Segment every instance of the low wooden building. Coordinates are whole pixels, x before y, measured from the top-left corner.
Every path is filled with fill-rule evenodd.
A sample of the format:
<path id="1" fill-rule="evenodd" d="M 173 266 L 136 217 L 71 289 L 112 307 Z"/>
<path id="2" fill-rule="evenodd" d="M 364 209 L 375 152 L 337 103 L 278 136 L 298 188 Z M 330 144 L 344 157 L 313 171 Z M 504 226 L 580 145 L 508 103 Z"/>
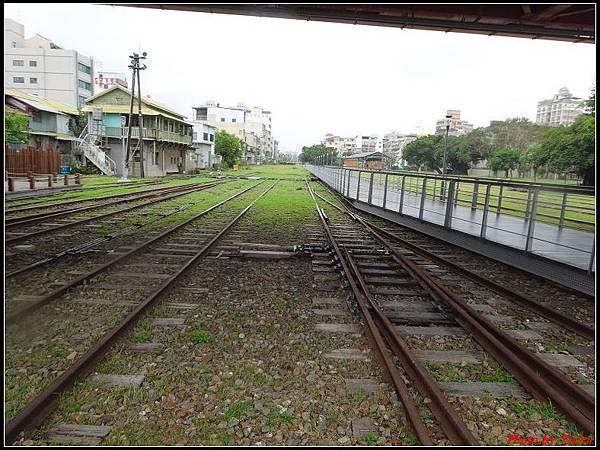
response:
<path id="1" fill-rule="evenodd" d="M 358 153 L 344 157 L 343 158 L 343 167 L 346 168 L 362 169 L 377 170 L 381 170 L 383 167 L 383 156 L 382 152 L 375 151 L 377 152 Z"/>

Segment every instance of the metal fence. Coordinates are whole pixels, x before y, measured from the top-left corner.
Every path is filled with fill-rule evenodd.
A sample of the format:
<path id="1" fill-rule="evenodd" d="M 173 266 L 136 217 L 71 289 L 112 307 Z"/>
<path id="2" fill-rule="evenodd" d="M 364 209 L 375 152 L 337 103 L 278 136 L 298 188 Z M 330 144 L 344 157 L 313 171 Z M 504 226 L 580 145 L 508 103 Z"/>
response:
<path id="1" fill-rule="evenodd" d="M 584 269 L 590 272 L 595 270 L 595 195 L 594 189 L 522 182 L 507 182 L 496 180 L 438 176 L 429 174 L 372 171 L 326 166 L 307 165 L 307 169 L 334 189 L 348 198 L 447 228 L 476 236 L 483 240 L 489 240 Z"/>

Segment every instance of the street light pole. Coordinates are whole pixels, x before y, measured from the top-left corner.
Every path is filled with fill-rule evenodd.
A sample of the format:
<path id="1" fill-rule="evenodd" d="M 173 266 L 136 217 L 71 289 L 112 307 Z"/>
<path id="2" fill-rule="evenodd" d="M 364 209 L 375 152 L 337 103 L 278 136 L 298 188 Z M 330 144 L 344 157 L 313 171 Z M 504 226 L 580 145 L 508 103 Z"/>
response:
<path id="1" fill-rule="evenodd" d="M 445 142 L 443 158 L 442 174 L 445 178 L 447 170 L 446 166 L 447 162 L 447 157 L 448 139 L 449 129 L 451 124 L 451 120 L 452 116 L 448 114 L 444 117 L 446 117 L 446 125 Z M 441 200 L 443 200 L 445 192 L 445 179 L 442 179 L 441 186 Z"/>

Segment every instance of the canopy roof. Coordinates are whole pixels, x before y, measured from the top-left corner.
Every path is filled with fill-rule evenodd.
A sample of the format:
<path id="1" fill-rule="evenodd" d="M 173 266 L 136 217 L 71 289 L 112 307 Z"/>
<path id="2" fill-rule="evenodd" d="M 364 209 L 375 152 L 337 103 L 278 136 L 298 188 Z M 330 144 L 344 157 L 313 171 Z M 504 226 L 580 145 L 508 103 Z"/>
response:
<path id="1" fill-rule="evenodd" d="M 45 111 L 56 114 L 78 115 L 79 113 L 76 107 L 53 100 L 47 99 L 47 98 L 31 94 L 17 89 L 8 88 L 4 90 L 6 96 L 12 97 L 24 103 L 37 110 Z"/>

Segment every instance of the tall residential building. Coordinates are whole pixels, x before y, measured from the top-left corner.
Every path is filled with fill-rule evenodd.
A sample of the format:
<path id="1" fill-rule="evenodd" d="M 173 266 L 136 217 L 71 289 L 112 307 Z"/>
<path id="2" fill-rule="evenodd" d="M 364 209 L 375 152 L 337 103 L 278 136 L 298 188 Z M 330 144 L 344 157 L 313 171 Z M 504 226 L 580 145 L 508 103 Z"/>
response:
<path id="1" fill-rule="evenodd" d="M 328 133 L 321 142 L 328 147 L 335 148 L 339 154 L 344 156 L 356 153 L 355 141 L 355 137 L 342 137 Z"/>
<path id="2" fill-rule="evenodd" d="M 446 118 L 441 119 L 437 120 L 436 125 L 436 129 L 435 134 L 446 134 L 446 128 L 448 121 L 450 126 L 449 129 L 448 134 L 452 136 L 457 136 L 462 135 L 468 133 L 473 130 L 473 125 L 466 121 L 461 120 L 460 116 L 461 110 L 447 110 Z"/>
<path id="3" fill-rule="evenodd" d="M 80 108 L 92 93 L 94 59 L 76 51 L 59 47 L 50 40 L 38 34 L 28 39 L 24 39 L 24 26 L 16 21 L 6 18 L 4 22 L 4 87 L 17 89 L 21 91 Z"/>
<path id="4" fill-rule="evenodd" d="M 384 164 L 386 161 L 394 161 L 398 165 L 403 165 L 403 150 L 406 145 L 418 138 L 417 134 L 404 134 L 393 131 L 384 135 L 383 140 L 383 144 Z"/>
<path id="5" fill-rule="evenodd" d="M 244 160 L 249 164 L 260 163 L 273 155 L 273 141 L 271 129 L 271 112 L 260 107 L 248 107 L 241 102 L 235 107 L 224 106 L 209 100 L 204 106 L 194 107 L 194 120 L 205 123 L 235 135 L 245 143 Z"/>
<path id="6" fill-rule="evenodd" d="M 543 125 L 547 125 L 555 127 L 560 125 L 569 126 L 574 122 L 575 118 L 584 112 L 585 101 L 580 98 L 573 96 L 566 87 L 562 87 L 559 91 L 552 99 L 548 99 L 538 102 L 537 107 L 536 124 Z"/>
<path id="7" fill-rule="evenodd" d="M 120 73 L 99 71 L 97 72 L 95 71 L 94 77 L 93 88 L 94 96 L 98 93 L 103 89 L 107 89 L 113 85 L 118 84 L 126 88 L 128 88 L 127 80 L 124 74 Z"/>
<path id="8" fill-rule="evenodd" d="M 354 138 L 354 144 L 357 151 L 364 153 L 378 151 L 382 151 L 382 143 L 377 135 L 359 135 Z"/>

